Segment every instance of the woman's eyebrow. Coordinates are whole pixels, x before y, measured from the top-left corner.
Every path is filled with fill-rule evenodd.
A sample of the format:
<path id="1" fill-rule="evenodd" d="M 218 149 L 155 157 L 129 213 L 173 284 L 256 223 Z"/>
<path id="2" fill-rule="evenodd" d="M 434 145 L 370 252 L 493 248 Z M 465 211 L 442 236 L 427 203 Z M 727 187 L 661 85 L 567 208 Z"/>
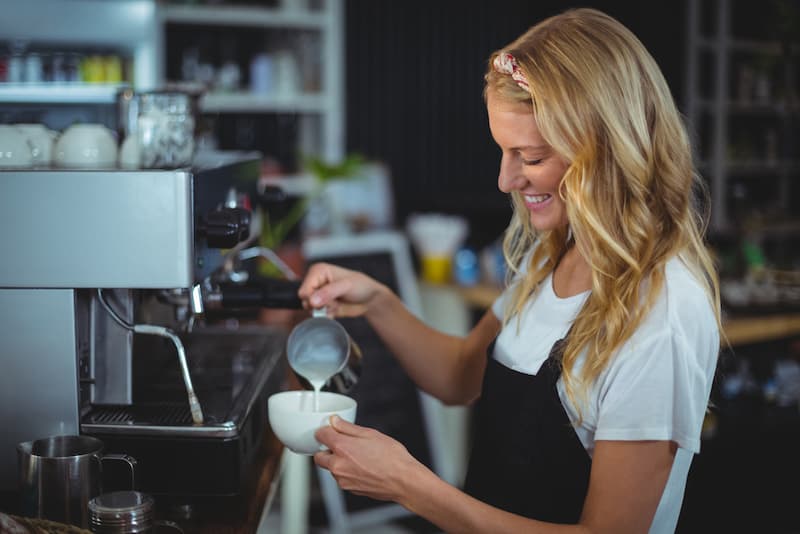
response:
<path id="1" fill-rule="evenodd" d="M 548 145 L 539 145 L 535 146 L 531 145 L 527 145 L 525 146 L 521 146 L 513 147 L 509 150 L 520 151 L 537 150 L 542 151 L 549 150 L 551 147 Z"/>

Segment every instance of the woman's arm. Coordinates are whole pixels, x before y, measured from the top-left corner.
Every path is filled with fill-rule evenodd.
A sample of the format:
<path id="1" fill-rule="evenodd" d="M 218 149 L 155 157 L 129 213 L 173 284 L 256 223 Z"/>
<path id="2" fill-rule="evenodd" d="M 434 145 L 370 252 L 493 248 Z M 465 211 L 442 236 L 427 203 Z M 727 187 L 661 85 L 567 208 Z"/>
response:
<path id="1" fill-rule="evenodd" d="M 580 523 L 576 525 L 561 525 L 533 520 L 498 509 L 475 499 L 440 479 L 425 466 L 413 458 L 400 443 L 377 431 L 334 418 L 331 425 L 317 431 L 317 438 L 330 449 L 314 455 L 316 463 L 330 471 L 343 489 L 377 499 L 394 501 L 437 525 L 448 533 L 466 533 L 517 534 L 521 532 L 548 534 L 566 533 L 619 534 L 647 533 L 667 481 L 676 450 L 674 443 L 666 441 L 597 441 L 588 490 Z"/>
<path id="2" fill-rule="evenodd" d="M 386 286 L 361 273 L 327 264 L 312 265 L 298 292 L 307 307 L 327 307 L 330 314 L 341 317 L 364 316 L 419 388 L 447 404 L 465 404 L 479 396 L 485 363 L 485 351 L 499 331 L 500 323 L 490 309 L 466 337 L 447 335 L 426 325 L 409 311 L 399 297 Z"/>
<path id="3" fill-rule="evenodd" d="M 397 296 L 387 291 L 367 313 L 366 318 L 391 350 L 406 372 L 420 389 L 430 394 L 446 404 L 468 404 L 479 396 L 486 362 L 486 350 L 499 331 L 500 323 L 491 310 L 487 311 L 466 337 L 447 335 L 426 325 L 408 311 Z"/>

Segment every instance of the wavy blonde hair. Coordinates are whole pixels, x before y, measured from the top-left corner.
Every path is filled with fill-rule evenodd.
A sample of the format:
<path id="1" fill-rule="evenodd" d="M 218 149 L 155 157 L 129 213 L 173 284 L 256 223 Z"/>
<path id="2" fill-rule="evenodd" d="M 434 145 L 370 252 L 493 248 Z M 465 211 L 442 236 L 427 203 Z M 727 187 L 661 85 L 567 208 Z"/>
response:
<path id="1" fill-rule="evenodd" d="M 526 302 L 574 243 L 591 266 L 592 292 L 574 321 L 563 355 L 563 378 L 567 393 L 578 409 L 591 383 L 608 366 L 616 350 L 635 332 L 663 288 L 667 260 L 679 255 L 706 290 L 720 326 L 719 288 L 715 267 L 703 241 L 707 220 L 707 192 L 693 165 L 689 137 L 661 71 L 640 41 L 618 21 L 594 9 L 573 9 L 542 21 L 489 59 L 484 96 L 491 90 L 498 98 L 528 106 L 543 138 L 569 164 L 558 189 L 565 202 L 570 227 L 537 233 L 519 192 L 512 192 L 514 215 L 504 237 L 504 251 L 511 275 L 520 278 L 512 287 L 504 322 L 519 315 Z M 530 92 L 520 88 L 510 76 L 496 72 L 491 65 L 500 52 L 512 53 L 527 79 Z M 578 377 L 571 373 L 582 350 L 588 355 Z M 527 266 L 522 264 L 533 246 L 537 244 Z"/>

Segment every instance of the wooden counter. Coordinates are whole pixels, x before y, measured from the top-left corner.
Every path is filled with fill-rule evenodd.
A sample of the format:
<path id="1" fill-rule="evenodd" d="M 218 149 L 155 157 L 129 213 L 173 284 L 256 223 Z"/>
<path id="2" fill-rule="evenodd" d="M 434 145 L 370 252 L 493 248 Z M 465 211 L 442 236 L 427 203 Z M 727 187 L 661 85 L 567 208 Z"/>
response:
<path id="1" fill-rule="evenodd" d="M 723 323 L 724 334 L 731 346 L 770 341 L 800 335 L 800 313 L 790 313 L 759 316 L 741 316 L 725 319 Z M 470 287 L 464 287 L 452 286 L 470 307 L 481 309 L 488 309 L 500 293 L 500 288 L 485 283 Z"/>
<path id="2" fill-rule="evenodd" d="M 731 346 L 762 342 L 786 338 L 800 335 L 800 313 L 730 318 L 723 321 L 723 328 L 728 342 Z"/>

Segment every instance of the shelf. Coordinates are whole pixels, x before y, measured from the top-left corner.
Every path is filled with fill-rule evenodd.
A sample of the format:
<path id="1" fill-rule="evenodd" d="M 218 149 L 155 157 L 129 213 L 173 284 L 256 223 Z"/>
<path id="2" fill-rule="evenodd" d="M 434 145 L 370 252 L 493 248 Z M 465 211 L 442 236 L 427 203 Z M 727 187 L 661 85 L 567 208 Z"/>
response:
<path id="1" fill-rule="evenodd" d="M 125 84 L 92 84 L 85 83 L 63 84 L 34 84 L 22 83 L 16 84 L 0 83 L 0 104 L 5 103 L 78 104 L 115 104 L 117 92 L 129 86 Z"/>
<path id="2" fill-rule="evenodd" d="M 723 324 L 728 343 L 732 346 L 770 341 L 800 335 L 800 314 L 785 314 L 772 316 L 731 318 L 724 320 Z"/>
<path id="3" fill-rule="evenodd" d="M 196 47 L 199 39 L 211 32 L 214 39 L 232 40 L 236 44 L 248 43 L 242 51 L 245 55 L 284 50 L 294 56 L 298 72 L 297 84 L 286 87 L 280 84 L 271 87 L 273 92 L 253 93 L 248 85 L 242 85 L 233 91 L 211 90 L 199 99 L 198 110 L 205 115 L 222 114 L 290 114 L 299 119 L 290 126 L 294 131 L 287 132 L 287 148 L 278 147 L 276 155 L 287 160 L 299 154 L 319 154 L 330 161 L 343 158 L 345 145 L 344 116 L 344 0 L 312 1 L 313 8 L 305 8 L 305 2 L 279 2 L 276 6 L 223 4 L 201 5 L 197 2 L 158 0 L 156 12 L 157 25 L 161 36 L 157 43 L 162 75 L 171 80 L 185 76 L 174 60 L 181 56 L 181 47 Z M 197 60 L 219 67 L 220 58 L 211 53 Z M 278 72 L 280 64 L 276 62 L 273 82 L 290 77 Z M 246 58 L 242 56 L 237 58 L 241 69 Z M 178 48 L 168 53 L 166 46 Z"/>
<path id="4" fill-rule="evenodd" d="M 319 94 L 290 94 L 286 95 L 264 94 L 258 94 L 246 92 L 233 92 L 229 93 L 207 93 L 201 100 L 200 105 L 201 111 L 206 113 L 223 112 L 232 113 L 275 112 L 322 113 L 326 108 L 325 97 Z"/>
<path id="5" fill-rule="evenodd" d="M 164 22 L 171 23 L 222 26 L 247 27 L 265 27 L 322 30 L 327 22 L 325 14 L 311 11 L 253 7 L 249 6 L 237 6 L 227 5 L 223 7 L 209 6 L 191 6 L 167 5 L 159 8 L 160 16 Z"/>

